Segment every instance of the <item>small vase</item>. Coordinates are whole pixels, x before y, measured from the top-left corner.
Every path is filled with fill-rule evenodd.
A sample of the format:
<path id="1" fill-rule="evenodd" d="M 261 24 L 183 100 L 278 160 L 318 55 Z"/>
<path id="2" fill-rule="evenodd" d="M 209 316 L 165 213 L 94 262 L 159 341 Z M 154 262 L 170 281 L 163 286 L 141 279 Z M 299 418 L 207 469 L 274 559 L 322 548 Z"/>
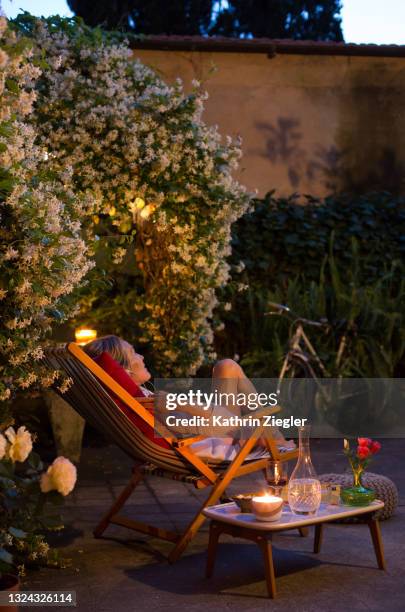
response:
<path id="1" fill-rule="evenodd" d="M 353 485 L 349 488 L 345 488 L 341 490 L 341 500 L 345 505 L 356 506 L 364 506 L 370 504 L 375 498 L 375 491 L 371 489 L 365 488 L 362 484 L 362 476 L 364 469 L 362 466 L 356 468 L 352 467 L 353 471 Z"/>

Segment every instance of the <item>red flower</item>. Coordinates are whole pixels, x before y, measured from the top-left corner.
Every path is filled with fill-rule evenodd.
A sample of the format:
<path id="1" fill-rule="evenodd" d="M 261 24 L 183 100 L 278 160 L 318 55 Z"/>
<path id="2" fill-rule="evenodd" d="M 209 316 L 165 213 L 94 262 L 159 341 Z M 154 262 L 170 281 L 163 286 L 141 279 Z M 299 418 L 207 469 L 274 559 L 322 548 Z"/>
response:
<path id="1" fill-rule="evenodd" d="M 372 444 L 372 440 L 369 438 L 358 438 L 358 445 L 361 447 L 367 447 L 371 445 Z"/>
<path id="2" fill-rule="evenodd" d="M 365 459 L 371 455 L 372 453 L 369 447 L 367 446 L 361 445 L 357 447 L 357 457 L 361 460 Z"/>
<path id="3" fill-rule="evenodd" d="M 380 443 L 377 441 L 372 441 L 371 445 L 370 446 L 370 450 L 372 454 L 375 454 L 380 451 L 381 447 L 381 443 Z"/>

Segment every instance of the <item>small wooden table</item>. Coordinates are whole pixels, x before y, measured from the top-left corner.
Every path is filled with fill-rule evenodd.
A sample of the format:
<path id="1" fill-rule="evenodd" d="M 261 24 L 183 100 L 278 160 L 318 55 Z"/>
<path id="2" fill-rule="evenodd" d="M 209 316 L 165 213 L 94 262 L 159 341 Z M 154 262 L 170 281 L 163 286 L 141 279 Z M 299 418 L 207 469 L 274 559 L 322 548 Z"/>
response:
<path id="1" fill-rule="evenodd" d="M 241 513 L 234 502 L 209 507 L 203 511 L 204 515 L 211 520 L 206 571 L 206 576 L 210 577 L 213 571 L 219 536 L 224 533 L 236 537 L 255 541 L 263 553 L 268 594 L 273 599 L 276 595 L 276 589 L 271 540 L 274 533 L 287 530 L 315 526 L 314 553 L 320 553 L 324 524 L 339 519 L 363 515 L 365 522 L 369 527 L 379 569 L 386 570 L 380 527 L 379 522 L 374 517 L 376 512 L 384 507 L 384 502 L 376 500 L 367 506 L 357 507 L 341 505 L 337 506 L 333 505 L 321 504 L 317 514 L 309 517 L 294 515 L 286 504 L 280 519 L 274 522 L 258 522 L 253 514 Z"/>

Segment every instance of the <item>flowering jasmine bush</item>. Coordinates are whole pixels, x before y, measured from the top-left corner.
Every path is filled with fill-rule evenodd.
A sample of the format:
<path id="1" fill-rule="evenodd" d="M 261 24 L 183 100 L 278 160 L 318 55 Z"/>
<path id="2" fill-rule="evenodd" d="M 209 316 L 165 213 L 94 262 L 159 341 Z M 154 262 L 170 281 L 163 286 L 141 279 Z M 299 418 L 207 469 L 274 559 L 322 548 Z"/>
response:
<path id="1" fill-rule="evenodd" d="M 151 70 L 135 59 L 129 45 L 118 38 L 84 26 L 80 20 L 55 18 L 40 20 L 25 14 L 18 17 L 15 27 L 33 39 L 35 56 L 43 72 L 35 84 L 38 96 L 34 120 L 40 145 L 48 152 L 47 167 L 57 174 L 63 173 L 70 190 L 81 192 L 91 192 L 95 199 L 95 210 L 89 208 L 86 226 L 88 241 L 95 235 L 102 250 L 110 250 L 109 274 L 126 257 L 125 262 L 142 280 L 141 286 L 127 287 L 122 300 L 128 306 L 126 336 L 134 341 L 151 345 L 157 368 L 163 374 L 181 375 L 195 372 L 206 356 L 213 357 L 211 320 L 216 301 L 215 290 L 227 282 L 231 224 L 247 210 L 251 196 L 231 176 L 241 155 L 238 143 L 229 138 L 223 143 L 216 127 L 207 127 L 202 120 L 204 97 L 197 82 L 191 94 L 186 94 L 180 81 L 168 86 Z M 87 298 L 89 317 L 97 317 L 97 308 L 104 298 L 98 291 Z M 122 328 L 122 312 L 116 311 L 110 314 L 110 331 L 115 331 L 119 320 Z M 134 319 L 141 330 L 140 336 L 134 337 Z"/>
<path id="2" fill-rule="evenodd" d="M 65 168 L 64 174 L 44 169 L 43 160 L 47 150 L 35 142 L 37 134 L 35 128 L 28 121 L 36 95 L 33 89 L 41 71 L 30 60 L 32 54 L 26 40 L 19 38 L 9 29 L 5 17 L 0 18 L 0 278 L 0 400 L 8 400 L 16 389 L 27 389 L 36 382 L 49 385 L 56 376 L 41 369 L 39 362 L 43 353 L 41 343 L 54 320 L 63 320 L 73 311 L 67 300 L 75 287 L 79 285 L 92 265 L 87 256 L 87 247 L 80 234 L 80 219 L 83 209 L 91 205 L 91 200 L 74 193 L 71 186 L 71 172 Z"/>
<path id="3" fill-rule="evenodd" d="M 43 535 L 44 530 L 62 528 L 60 516 L 49 510 L 49 501 L 53 505 L 61 503 L 62 497 L 67 495 L 73 490 L 76 480 L 76 467 L 64 457 L 58 457 L 45 473 L 39 456 L 32 451 L 33 445 L 31 434 L 22 426 L 16 431 L 11 426 L 0 435 L 0 581 L 3 573 L 24 575 L 25 566 L 46 565 L 59 565 L 56 551 L 51 551 Z"/>

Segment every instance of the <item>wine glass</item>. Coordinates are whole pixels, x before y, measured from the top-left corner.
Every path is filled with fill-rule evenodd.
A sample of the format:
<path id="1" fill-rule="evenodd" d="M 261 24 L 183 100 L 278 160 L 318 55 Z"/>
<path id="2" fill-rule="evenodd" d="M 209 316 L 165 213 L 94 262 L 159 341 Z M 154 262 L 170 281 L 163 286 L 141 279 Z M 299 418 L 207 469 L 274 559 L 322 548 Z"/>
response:
<path id="1" fill-rule="evenodd" d="M 266 480 L 269 486 L 272 490 L 274 495 L 280 496 L 282 491 L 283 487 L 287 485 L 288 479 L 287 462 L 277 461 L 270 460 L 266 468 Z"/>

